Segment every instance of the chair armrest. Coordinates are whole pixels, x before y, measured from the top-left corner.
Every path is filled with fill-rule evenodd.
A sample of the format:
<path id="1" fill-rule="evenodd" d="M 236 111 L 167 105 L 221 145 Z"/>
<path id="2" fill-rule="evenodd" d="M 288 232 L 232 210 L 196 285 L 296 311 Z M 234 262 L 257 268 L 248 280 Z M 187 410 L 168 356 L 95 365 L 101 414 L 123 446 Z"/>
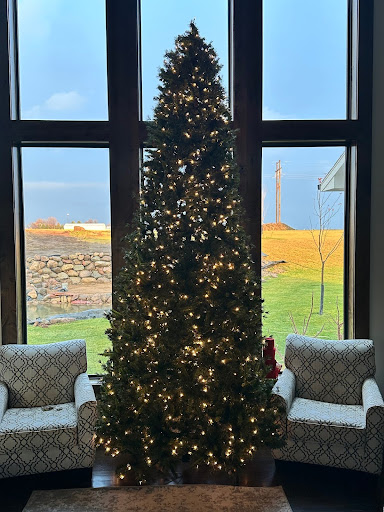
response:
<path id="1" fill-rule="evenodd" d="M 86 373 L 82 373 L 76 378 L 74 386 L 75 405 L 77 410 L 78 428 L 78 438 L 79 444 L 93 445 L 94 440 L 95 428 L 97 416 L 97 404 L 94 392 L 92 386 Z"/>
<path id="2" fill-rule="evenodd" d="M 1 382 L 0 383 L 0 423 L 2 420 L 3 416 L 6 411 L 8 407 L 8 389 L 5 383 Z"/>
<path id="3" fill-rule="evenodd" d="M 368 431 L 372 426 L 373 427 L 384 430 L 384 402 L 378 386 L 374 378 L 372 377 L 365 380 L 362 387 L 362 398 L 363 406 L 366 417 L 366 427 Z"/>
<path id="4" fill-rule="evenodd" d="M 288 414 L 295 396 L 296 381 L 294 373 L 289 369 L 285 368 L 282 373 L 279 377 L 272 390 L 272 394 L 274 395 L 274 402 L 283 407 L 286 414 Z"/>

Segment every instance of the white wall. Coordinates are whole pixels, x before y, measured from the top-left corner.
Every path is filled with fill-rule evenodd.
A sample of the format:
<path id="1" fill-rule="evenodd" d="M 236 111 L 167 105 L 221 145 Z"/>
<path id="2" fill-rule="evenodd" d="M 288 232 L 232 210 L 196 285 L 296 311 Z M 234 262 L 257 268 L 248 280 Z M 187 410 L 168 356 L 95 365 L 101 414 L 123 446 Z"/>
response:
<path id="1" fill-rule="evenodd" d="M 373 131 L 372 164 L 372 197 L 371 220 L 371 295 L 370 336 L 375 342 L 376 352 L 377 380 L 382 391 L 384 394 L 384 203 L 383 199 L 384 185 L 384 69 L 384 0 L 375 0 L 374 29 L 373 82 Z"/>

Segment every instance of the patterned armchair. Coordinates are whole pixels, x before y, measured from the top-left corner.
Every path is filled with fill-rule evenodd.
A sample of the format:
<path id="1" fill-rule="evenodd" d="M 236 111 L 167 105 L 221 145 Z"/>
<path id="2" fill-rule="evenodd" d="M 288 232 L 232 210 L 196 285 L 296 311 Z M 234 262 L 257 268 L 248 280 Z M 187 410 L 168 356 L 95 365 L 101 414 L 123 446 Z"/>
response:
<path id="1" fill-rule="evenodd" d="M 45 472 L 79 468 L 88 468 L 93 466 L 95 452 L 94 435 L 96 416 L 96 402 L 94 393 L 87 374 L 86 346 L 84 340 L 71 340 L 62 342 L 43 345 L 10 345 L 0 346 L 0 478 Z"/>
<path id="2" fill-rule="evenodd" d="M 358 470 L 380 475 L 382 467 L 384 440 L 384 402 L 375 380 L 374 344 L 371 340 L 349 340 L 337 341 L 323 340 L 297 335 L 289 335 L 286 342 L 285 361 L 285 369 L 275 385 L 273 391 L 275 400 L 285 411 L 282 416 L 282 427 L 287 439 L 286 445 L 280 449 L 273 450 L 274 457 L 278 459 L 310 463 Z"/>

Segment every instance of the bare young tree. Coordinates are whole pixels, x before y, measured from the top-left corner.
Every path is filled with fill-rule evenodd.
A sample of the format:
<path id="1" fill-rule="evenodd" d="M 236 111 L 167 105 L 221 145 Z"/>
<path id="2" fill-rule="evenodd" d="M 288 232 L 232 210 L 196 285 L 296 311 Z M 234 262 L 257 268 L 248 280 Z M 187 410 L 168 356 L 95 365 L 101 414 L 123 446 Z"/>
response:
<path id="1" fill-rule="evenodd" d="M 332 221 L 340 210 L 341 204 L 339 203 L 340 195 L 338 194 L 335 200 L 331 202 L 331 193 L 326 194 L 318 189 L 314 208 L 318 223 L 318 228 L 314 229 L 311 222 L 311 234 L 319 255 L 321 266 L 321 282 L 320 303 L 319 314 L 322 315 L 324 307 L 324 282 L 325 266 L 328 260 L 335 252 L 340 245 L 343 239 L 343 232 L 335 243 L 329 243 L 327 238 L 331 227 Z"/>
<path id="2" fill-rule="evenodd" d="M 311 306 L 310 311 L 308 317 L 304 317 L 303 322 L 303 327 L 301 331 L 300 331 L 294 318 L 292 312 L 288 313 L 291 322 L 292 328 L 294 333 L 297 334 L 307 335 L 308 330 L 312 316 L 313 312 L 314 304 L 314 297 L 312 292 L 311 302 Z M 324 325 L 311 337 L 318 337 L 324 329 Z"/>
<path id="3" fill-rule="evenodd" d="M 336 325 L 337 331 L 338 340 L 340 340 L 344 339 L 343 333 L 343 329 L 344 323 L 342 314 L 339 307 L 338 299 L 337 298 L 336 304 L 337 312 L 336 316 L 331 315 L 332 322 Z"/>

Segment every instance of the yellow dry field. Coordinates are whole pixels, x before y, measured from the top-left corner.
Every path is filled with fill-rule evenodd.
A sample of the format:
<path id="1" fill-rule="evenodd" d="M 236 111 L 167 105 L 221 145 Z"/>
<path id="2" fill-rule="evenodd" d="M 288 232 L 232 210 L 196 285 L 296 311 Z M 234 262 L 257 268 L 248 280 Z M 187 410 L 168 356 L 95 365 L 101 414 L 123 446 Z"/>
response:
<path id="1" fill-rule="evenodd" d="M 319 280 L 321 265 L 318 249 L 309 230 L 284 230 L 282 231 L 264 231 L 262 237 L 262 250 L 267 256 L 267 260 L 272 261 L 284 260 L 286 263 L 279 265 L 278 271 L 285 273 L 289 273 L 289 277 L 297 277 L 308 280 Z M 342 283 L 343 275 L 344 240 L 342 239 L 337 249 L 329 258 L 326 264 L 325 270 L 327 282 L 332 282 L 336 284 Z M 343 234 L 343 230 L 329 230 L 326 234 L 323 252 L 325 256 L 336 246 Z M 313 231 L 316 242 L 318 239 L 319 231 Z"/>

